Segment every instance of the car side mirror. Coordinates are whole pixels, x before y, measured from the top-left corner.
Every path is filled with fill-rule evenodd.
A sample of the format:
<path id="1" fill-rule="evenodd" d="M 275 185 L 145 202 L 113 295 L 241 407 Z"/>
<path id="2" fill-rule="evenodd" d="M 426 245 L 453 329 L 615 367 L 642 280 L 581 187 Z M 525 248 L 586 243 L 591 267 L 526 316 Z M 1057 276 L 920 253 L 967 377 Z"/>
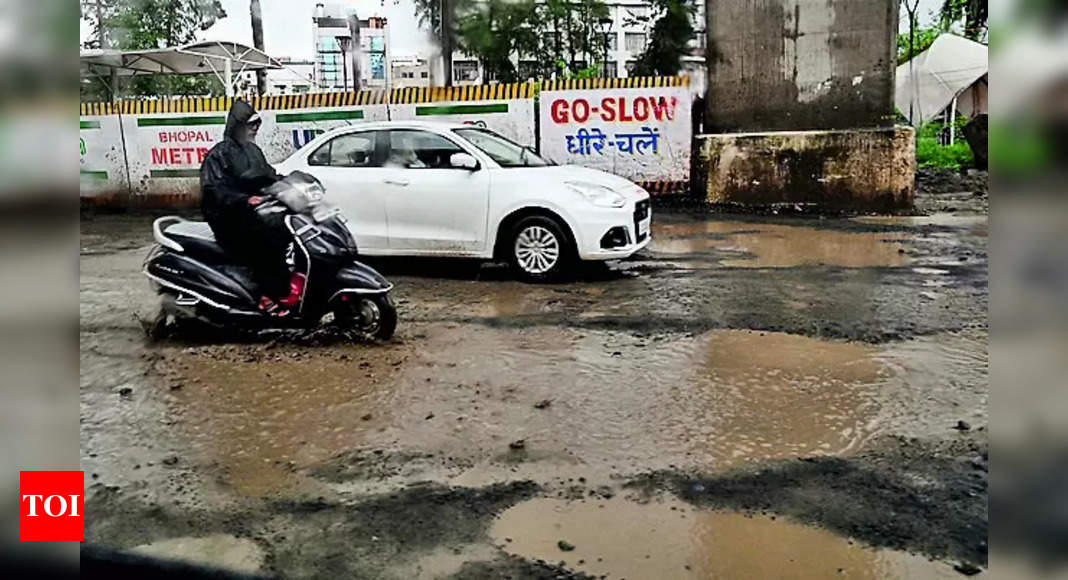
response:
<path id="1" fill-rule="evenodd" d="M 477 170 L 479 165 L 477 160 L 472 155 L 465 153 L 455 153 L 450 156 L 450 167 L 471 170 Z"/>

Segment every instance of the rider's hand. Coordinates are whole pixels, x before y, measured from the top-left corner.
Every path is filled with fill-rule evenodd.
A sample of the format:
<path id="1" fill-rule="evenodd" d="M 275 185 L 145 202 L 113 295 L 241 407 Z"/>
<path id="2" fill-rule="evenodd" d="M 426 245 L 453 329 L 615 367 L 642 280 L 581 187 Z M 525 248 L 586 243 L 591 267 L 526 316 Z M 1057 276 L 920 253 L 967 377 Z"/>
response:
<path id="1" fill-rule="evenodd" d="M 261 196 L 249 196 L 248 201 L 249 205 L 254 206 L 258 205 L 263 202 L 265 198 Z"/>

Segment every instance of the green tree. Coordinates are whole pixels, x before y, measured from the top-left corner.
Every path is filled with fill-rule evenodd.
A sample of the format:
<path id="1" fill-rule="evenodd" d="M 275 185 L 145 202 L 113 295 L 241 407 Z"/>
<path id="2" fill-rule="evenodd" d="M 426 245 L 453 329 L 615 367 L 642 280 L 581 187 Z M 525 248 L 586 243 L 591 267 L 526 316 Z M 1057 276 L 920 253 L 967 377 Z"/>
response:
<path id="1" fill-rule="evenodd" d="M 692 19 L 695 12 L 694 0 L 650 0 L 651 12 L 649 18 L 655 20 L 645 49 L 635 62 L 634 75 L 659 75 L 670 76 L 679 74 L 682 66 L 682 57 L 689 53 L 688 41 L 693 37 L 694 31 Z"/>
<path id="2" fill-rule="evenodd" d="M 937 27 L 925 27 L 916 29 L 912 40 L 913 44 L 910 48 L 910 33 L 902 33 L 897 35 L 897 62 L 899 65 L 904 63 L 926 50 L 943 31 Z"/>
<path id="3" fill-rule="evenodd" d="M 944 0 L 939 12 L 939 19 L 942 30 L 950 30 L 955 23 L 963 22 L 964 26 L 963 32 L 965 37 L 977 41 L 983 39 L 987 29 L 988 9 L 988 0 Z"/>
<path id="4" fill-rule="evenodd" d="M 485 79 L 511 83 L 518 79 L 517 69 L 510 60 L 513 54 L 521 54 L 525 51 L 533 52 L 537 39 L 534 24 L 536 17 L 536 0 L 489 0 L 470 7 L 462 15 L 458 29 L 458 46 L 465 52 L 477 58 L 483 66 Z"/>
<path id="5" fill-rule="evenodd" d="M 609 14 L 608 8 L 602 0 L 546 0 L 538 3 L 532 27 L 541 40 L 537 51 L 541 74 L 547 77 L 553 74 L 568 78 L 578 75 L 580 70 L 589 68 L 603 54 L 605 40 L 598 23 Z"/>

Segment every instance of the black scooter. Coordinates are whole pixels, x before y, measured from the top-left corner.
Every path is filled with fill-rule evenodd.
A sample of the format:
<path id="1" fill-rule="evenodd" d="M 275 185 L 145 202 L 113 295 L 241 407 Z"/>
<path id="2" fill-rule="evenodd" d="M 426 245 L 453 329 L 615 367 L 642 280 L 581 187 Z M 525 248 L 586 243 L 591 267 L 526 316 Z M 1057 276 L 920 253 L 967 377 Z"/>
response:
<path id="1" fill-rule="evenodd" d="M 322 200 L 325 192 L 320 182 L 311 175 L 297 171 L 260 191 L 267 199 L 255 208 L 261 215 L 279 213 L 293 238 L 287 260 L 293 270 L 307 276 L 299 304 L 285 317 L 275 317 L 258 309 L 259 293 L 248 268 L 237 263 L 218 245 L 208 224 L 172 216 L 158 218 L 152 226 L 156 244 L 146 257 L 143 270 L 162 299 L 161 317 L 156 326 L 166 325 L 171 318 L 176 322 L 195 320 L 218 328 L 255 329 L 282 328 L 312 328 L 330 322 L 371 338 L 386 340 L 393 335 L 397 322 L 396 310 L 388 295 L 393 285 L 375 270 L 357 261 L 356 244 L 340 211 Z"/>

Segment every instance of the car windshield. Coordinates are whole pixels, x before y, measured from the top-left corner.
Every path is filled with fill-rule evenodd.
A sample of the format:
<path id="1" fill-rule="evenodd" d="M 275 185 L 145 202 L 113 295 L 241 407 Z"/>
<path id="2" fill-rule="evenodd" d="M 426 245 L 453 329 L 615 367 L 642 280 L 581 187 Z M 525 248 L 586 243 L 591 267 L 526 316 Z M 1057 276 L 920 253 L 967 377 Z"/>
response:
<path id="1" fill-rule="evenodd" d="M 464 138 L 491 158 L 502 167 L 538 167 L 550 165 L 548 161 L 540 157 L 530 148 L 519 145 L 496 133 L 487 129 L 473 127 L 457 129 L 453 131 Z"/>

